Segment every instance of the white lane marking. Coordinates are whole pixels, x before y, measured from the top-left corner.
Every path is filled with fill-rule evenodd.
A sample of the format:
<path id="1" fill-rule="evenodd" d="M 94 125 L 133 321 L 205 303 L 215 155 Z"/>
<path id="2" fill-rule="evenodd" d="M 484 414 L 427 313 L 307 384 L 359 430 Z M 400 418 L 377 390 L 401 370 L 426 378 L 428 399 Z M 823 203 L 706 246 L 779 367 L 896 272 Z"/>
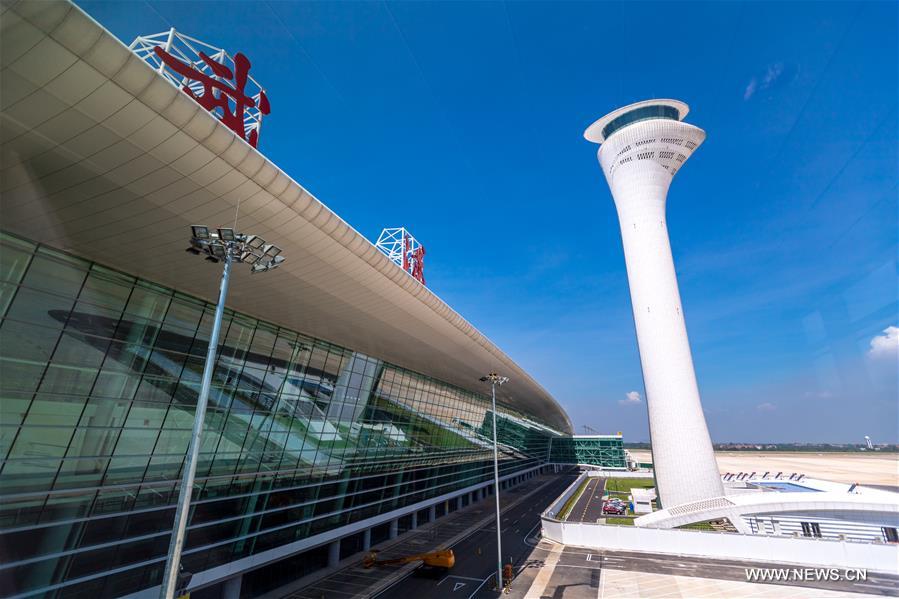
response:
<path id="1" fill-rule="evenodd" d="M 478 592 L 485 583 L 493 577 L 492 573 L 491 575 L 484 579 L 473 592 L 471 595 L 469 595 L 468 599 L 472 599 Z"/>

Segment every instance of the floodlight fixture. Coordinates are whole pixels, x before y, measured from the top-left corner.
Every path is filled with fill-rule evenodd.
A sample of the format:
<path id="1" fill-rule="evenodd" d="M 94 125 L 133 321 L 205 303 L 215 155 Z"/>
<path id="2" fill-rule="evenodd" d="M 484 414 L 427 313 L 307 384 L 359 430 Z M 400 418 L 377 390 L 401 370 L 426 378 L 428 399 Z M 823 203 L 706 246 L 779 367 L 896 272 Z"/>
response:
<path id="1" fill-rule="evenodd" d="M 272 244 L 269 244 L 265 246 L 264 254 L 269 256 L 274 257 L 281 253 L 281 249 L 276 246 Z"/>
<path id="2" fill-rule="evenodd" d="M 235 241 L 235 234 L 233 228 L 218 228 L 218 236 L 220 240 L 228 242 Z"/>
<path id="3" fill-rule="evenodd" d="M 244 243 L 249 247 L 255 250 L 260 248 L 265 244 L 265 240 L 259 236 L 253 235 L 248 235 Z"/>
<path id="4" fill-rule="evenodd" d="M 192 236 L 197 239 L 209 239 L 210 235 L 209 230 L 207 226 L 199 225 L 191 225 Z"/>
<path id="5" fill-rule="evenodd" d="M 260 259 L 259 255 L 253 252 L 249 251 L 245 251 L 240 257 L 240 261 L 248 264 L 252 265 Z"/>

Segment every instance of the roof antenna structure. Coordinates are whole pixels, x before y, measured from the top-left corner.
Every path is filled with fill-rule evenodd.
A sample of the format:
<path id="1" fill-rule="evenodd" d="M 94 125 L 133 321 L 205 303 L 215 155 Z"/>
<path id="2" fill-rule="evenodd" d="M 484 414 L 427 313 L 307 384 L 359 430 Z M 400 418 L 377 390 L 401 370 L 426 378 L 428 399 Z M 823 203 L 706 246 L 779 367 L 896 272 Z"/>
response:
<path id="1" fill-rule="evenodd" d="M 404 227 L 388 228 L 383 229 L 375 245 L 380 251 L 414 278 L 425 286 L 424 269 L 424 261 L 425 249 Z"/>

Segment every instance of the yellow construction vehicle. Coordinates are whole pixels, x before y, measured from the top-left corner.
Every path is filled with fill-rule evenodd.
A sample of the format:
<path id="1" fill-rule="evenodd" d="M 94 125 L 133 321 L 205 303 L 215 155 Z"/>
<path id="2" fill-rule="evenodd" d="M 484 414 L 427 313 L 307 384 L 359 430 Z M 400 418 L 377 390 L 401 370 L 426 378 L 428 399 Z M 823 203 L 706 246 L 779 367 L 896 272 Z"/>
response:
<path id="1" fill-rule="evenodd" d="M 368 568 L 375 566 L 405 564 L 420 561 L 426 566 L 433 568 L 438 568 L 444 570 L 450 570 L 454 565 L 455 561 L 454 552 L 450 549 L 449 549 L 395 558 L 378 560 L 377 557 L 378 551 L 370 551 L 363 559 L 363 567 Z"/>

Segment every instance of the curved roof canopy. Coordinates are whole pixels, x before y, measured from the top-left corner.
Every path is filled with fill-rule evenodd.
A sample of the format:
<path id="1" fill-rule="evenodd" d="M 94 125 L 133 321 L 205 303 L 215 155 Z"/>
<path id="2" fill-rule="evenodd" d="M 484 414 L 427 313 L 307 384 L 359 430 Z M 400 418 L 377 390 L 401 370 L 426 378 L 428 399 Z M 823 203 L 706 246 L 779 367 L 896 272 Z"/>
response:
<path id="1" fill-rule="evenodd" d="M 189 293 L 214 300 L 221 269 L 185 254 L 190 225 L 231 226 L 239 203 L 239 229 L 274 241 L 289 258 L 278 271 L 251 279 L 246 269 L 235 269 L 228 301 L 232 308 L 392 362 L 483 395 L 489 389 L 477 379 L 493 369 L 511 379 L 497 391 L 499 400 L 562 432 L 571 432 L 571 421 L 553 397 L 494 344 L 435 295 L 401 269 L 305 189 L 146 64 L 76 6 L 68 2 L 25 2 L 2 5 L 2 172 L 0 198 L 4 229 Z"/>

